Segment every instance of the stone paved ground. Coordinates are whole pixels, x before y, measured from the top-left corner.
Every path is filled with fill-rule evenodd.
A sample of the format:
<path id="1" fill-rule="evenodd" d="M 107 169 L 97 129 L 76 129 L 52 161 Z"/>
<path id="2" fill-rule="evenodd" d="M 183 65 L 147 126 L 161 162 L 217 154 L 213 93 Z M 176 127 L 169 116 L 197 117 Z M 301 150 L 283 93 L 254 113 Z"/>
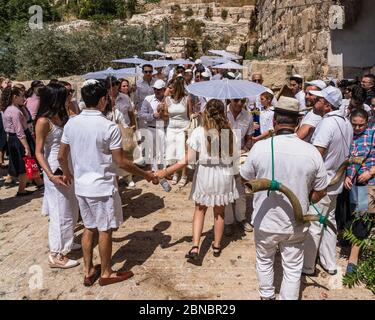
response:
<path id="1" fill-rule="evenodd" d="M 253 234 L 244 234 L 238 229 L 233 238 L 224 238 L 224 250 L 220 258 L 214 258 L 210 246 L 213 237 L 212 230 L 213 221 L 211 210 L 207 215 L 201 252 L 202 260 L 198 266 L 187 263 L 184 256 L 191 246 L 191 225 L 193 205 L 188 199 L 190 184 L 182 190 L 173 189 L 168 195 L 158 186 L 153 186 L 142 181 L 137 183 L 138 190 L 122 190 L 122 194 L 125 223 L 114 236 L 113 253 L 114 268 L 132 269 L 136 276 L 127 282 L 101 288 L 97 283 L 91 288 L 85 288 L 82 284 L 82 254 L 75 254 L 81 263 L 79 267 L 68 270 L 51 270 L 47 263 L 48 244 L 47 240 L 48 218 L 41 216 L 42 193 L 36 192 L 32 197 L 21 199 L 15 198 L 16 188 L 0 189 L 0 299 L 258 299 Z M 341 287 L 340 276 L 331 277 L 321 270 L 318 277 L 309 279 L 302 287 L 301 294 L 302 299 L 375 299 L 370 291 L 363 288 L 349 289 Z M 277 257 L 276 282 L 279 289 L 281 280 L 280 257 Z M 82 226 L 77 226 L 77 241 L 81 240 Z M 344 269 L 346 259 L 340 256 L 339 265 Z M 94 251 L 96 262 L 99 262 L 97 247 Z"/>

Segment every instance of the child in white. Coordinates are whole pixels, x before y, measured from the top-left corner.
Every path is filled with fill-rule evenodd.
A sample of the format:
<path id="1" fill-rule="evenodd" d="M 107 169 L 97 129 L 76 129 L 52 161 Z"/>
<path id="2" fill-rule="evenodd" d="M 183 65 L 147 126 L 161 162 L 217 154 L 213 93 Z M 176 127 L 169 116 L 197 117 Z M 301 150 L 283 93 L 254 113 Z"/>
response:
<path id="1" fill-rule="evenodd" d="M 203 114 L 203 126 L 195 128 L 187 142 L 189 148 L 188 153 L 184 160 L 162 171 L 159 171 L 157 175 L 162 178 L 184 167 L 195 160 L 196 153 L 199 153 L 199 161 L 196 169 L 191 191 L 190 198 L 196 202 L 193 224 L 193 247 L 186 256 L 189 259 L 198 260 L 199 245 L 203 227 L 205 215 L 208 207 L 213 207 L 214 215 L 214 234 L 213 253 L 216 258 L 221 254 L 221 240 L 224 229 L 224 210 L 227 205 L 234 202 L 239 196 L 231 162 L 227 162 L 228 158 L 223 159 L 223 154 L 228 154 L 228 147 L 219 138 L 226 128 L 229 135 L 229 141 L 233 140 L 233 134 L 226 116 L 224 104 L 218 100 L 214 99 L 209 101 Z M 221 159 L 219 156 L 219 149 L 221 149 Z"/>

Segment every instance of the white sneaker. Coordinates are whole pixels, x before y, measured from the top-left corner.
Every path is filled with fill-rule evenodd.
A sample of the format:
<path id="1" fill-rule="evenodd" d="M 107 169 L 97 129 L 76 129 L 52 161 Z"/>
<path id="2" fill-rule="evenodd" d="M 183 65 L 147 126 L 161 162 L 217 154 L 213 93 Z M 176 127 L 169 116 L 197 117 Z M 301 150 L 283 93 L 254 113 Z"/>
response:
<path id="1" fill-rule="evenodd" d="M 244 220 L 240 222 L 240 224 L 245 232 L 253 232 L 253 227 L 248 221 Z"/>
<path id="2" fill-rule="evenodd" d="M 130 189 L 135 189 L 136 185 L 134 182 L 135 181 L 130 181 L 128 184 L 127 188 Z"/>
<path id="3" fill-rule="evenodd" d="M 171 183 L 172 185 L 176 185 L 178 181 L 179 177 L 180 176 L 176 173 L 174 173 L 173 176 Z"/>
<path id="4" fill-rule="evenodd" d="M 82 246 L 80 244 L 76 243 L 73 242 L 71 249 L 73 251 L 78 251 L 82 249 Z"/>
<path id="5" fill-rule="evenodd" d="M 79 263 L 78 261 L 69 259 L 65 256 L 61 254 L 50 254 L 48 258 L 48 261 L 50 268 L 54 268 L 67 269 L 75 267 L 79 265 Z"/>

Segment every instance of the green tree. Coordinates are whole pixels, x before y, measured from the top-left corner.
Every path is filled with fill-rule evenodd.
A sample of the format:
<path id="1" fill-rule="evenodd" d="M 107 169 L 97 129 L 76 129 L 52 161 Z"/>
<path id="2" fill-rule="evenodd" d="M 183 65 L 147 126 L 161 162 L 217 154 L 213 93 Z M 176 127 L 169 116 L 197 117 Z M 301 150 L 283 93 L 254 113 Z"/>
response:
<path id="1" fill-rule="evenodd" d="M 107 68 L 113 63 L 110 62 L 114 59 L 137 54 L 141 56 L 143 51 L 148 51 L 155 48 L 159 40 L 159 35 L 153 30 L 147 30 L 143 27 L 125 27 L 124 28 L 112 27 L 108 29 L 104 28 L 97 28 L 86 31 L 82 31 L 71 33 L 66 33 L 52 29 L 34 30 L 28 30 L 17 39 L 12 42 L 14 58 L 14 64 L 13 68 L 18 78 L 23 79 L 33 79 L 37 78 L 46 79 L 70 75 L 82 74 Z"/>

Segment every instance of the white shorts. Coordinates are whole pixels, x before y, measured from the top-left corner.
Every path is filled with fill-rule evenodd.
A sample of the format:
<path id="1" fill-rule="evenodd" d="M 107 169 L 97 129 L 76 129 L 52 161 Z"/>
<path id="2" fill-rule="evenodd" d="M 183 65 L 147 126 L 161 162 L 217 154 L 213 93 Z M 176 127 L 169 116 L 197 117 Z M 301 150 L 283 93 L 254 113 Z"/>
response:
<path id="1" fill-rule="evenodd" d="M 112 229 L 118 229 L 123 222 L 121 199 L 119 194 L 117 190 L 112 196 L 98 197 L 85 197 L 77 195 L 81 215 L 85 228 L 90 229 L 97 229 L 100 231 L 108 231 Z"/>

